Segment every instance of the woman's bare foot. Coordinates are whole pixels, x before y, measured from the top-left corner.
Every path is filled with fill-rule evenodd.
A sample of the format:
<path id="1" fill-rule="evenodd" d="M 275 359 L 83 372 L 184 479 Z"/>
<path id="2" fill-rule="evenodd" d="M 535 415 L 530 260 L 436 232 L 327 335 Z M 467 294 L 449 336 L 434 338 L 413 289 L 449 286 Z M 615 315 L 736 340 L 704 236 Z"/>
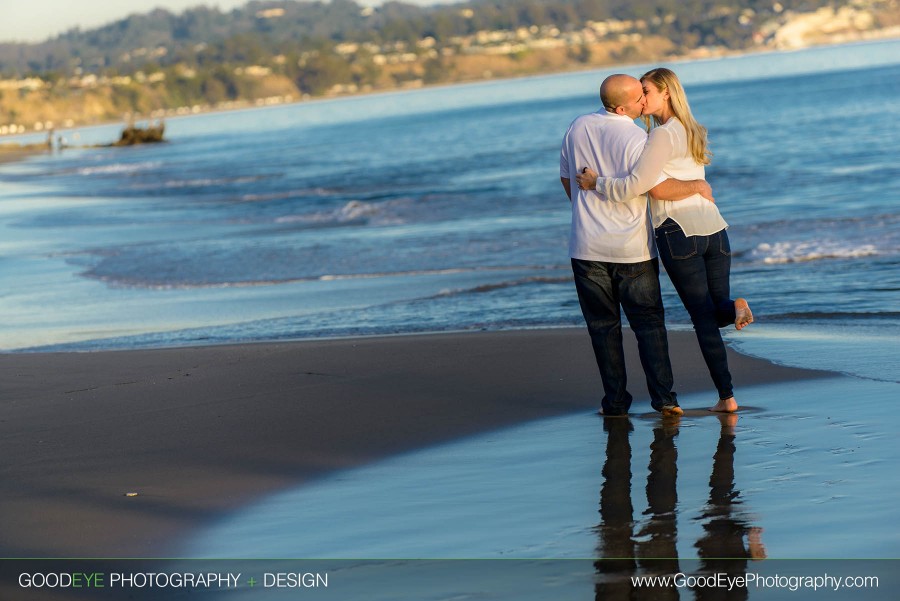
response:
<path id="1" fill-rule="evenodd" d="M 716 405 L 709 409 L 711 412 L 731 413 L 738 411 L 738 405 L 734 397 L 730 397 L 730 398 L 718 401 Z"/>
<path id="2" fill-rule="evenodd" d="M 735 326 L 738 331 L 742 329 L 754 321 L 752 313 L 747 302 L 744 298 L 739 298 L 734 301 L 735 314 L 736 312 Z"/>

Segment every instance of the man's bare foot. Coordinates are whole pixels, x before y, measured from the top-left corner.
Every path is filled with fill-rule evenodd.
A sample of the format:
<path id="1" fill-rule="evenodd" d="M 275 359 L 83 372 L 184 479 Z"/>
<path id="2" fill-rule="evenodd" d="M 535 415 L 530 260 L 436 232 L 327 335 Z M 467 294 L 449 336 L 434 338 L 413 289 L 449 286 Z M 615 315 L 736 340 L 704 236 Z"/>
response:
<path id="1" fill-rule="evenodd" d="M 729 397 L 728 399 L 720 400 L 712 407 L 709 410 L 713 412 L 732 413 L 738 411 L 738 405 L 734 397 Z"/>
<path id="2" fill-rule="evenodd" d="M 602 408 L 598 410 L 597 414 L 602 417 L 606 418 L 617 417 L 628 417 L 628 412 L 622 413 L 606 413 Z"/>
<path id="3" fill-rule="evenodd" d="M 742 329 L 754 321 L 752 313 L 747 302 L 744 298 L 739 298 L 734 301 L 735 314 L 736 312 L 735 326 L 738 331 Z"/>
<path id="4" fill-rule="evenodd" d="M 666 404 L 659 410 L 663 417 L 678 417 L 682 416 L 684 412 L 682 408 L 678 405 Z"/>

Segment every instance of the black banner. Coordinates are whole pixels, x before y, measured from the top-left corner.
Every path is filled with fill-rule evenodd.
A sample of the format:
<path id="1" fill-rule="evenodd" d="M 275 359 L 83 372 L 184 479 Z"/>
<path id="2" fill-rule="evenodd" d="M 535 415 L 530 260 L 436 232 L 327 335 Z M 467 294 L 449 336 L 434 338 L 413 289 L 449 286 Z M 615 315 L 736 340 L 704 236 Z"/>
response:
<path id="1" fill-rule="evenodd" d="M 900 598 L 900 560 L 701 559 L 583 559 L 343 560 L 272 559 L 260 560 L 224 559 L 218 560 L 0 559 L 0 599 L 14 601 L 190 599 L 257 600 L 312 599 L 348 601 L 529 600 L 729 600 L 887 600 Z"/>

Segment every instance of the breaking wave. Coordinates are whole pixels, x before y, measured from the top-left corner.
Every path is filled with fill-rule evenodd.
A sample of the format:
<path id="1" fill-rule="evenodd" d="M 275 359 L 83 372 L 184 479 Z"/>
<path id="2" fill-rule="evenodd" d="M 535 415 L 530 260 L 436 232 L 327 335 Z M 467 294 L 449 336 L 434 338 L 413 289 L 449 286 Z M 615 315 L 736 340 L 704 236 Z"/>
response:
<path id="1" fill-rule="evenodd" d="M 376 225 L 399 225 L 406 222 L 401 216 L 392 210 L 402 205 L 410 204 L 408 200 L 403 200 L 375 203 L 356 200 L 352 200 L 339 207 L 330 210 L 281 216 L 276 219 L 275 223 L 286 224 L 346 224 L 360 222 L 370 223 Z"/>
<path id="2" fill-rule="evenodd" d="M 751 253 L 752 257 L 767 264 L 781 264 L 805 262 L 832 259 L 848 259 L 872 256 L 882 254 L 874 244 L 849 245 L 845 242 L 814 241 L 812 242 L 792 242 L 760 243 Z"/>
<path id="3" fill-rule="evenodd" d="M 77 175 L 88 176 L 110 174 L 120 174 L 135 173 L 159 168 L 163 165 L 162 161 L 149 161 L 138 163 L 116 163 L 105 165 L 80 168 L 76 170 Z"/>

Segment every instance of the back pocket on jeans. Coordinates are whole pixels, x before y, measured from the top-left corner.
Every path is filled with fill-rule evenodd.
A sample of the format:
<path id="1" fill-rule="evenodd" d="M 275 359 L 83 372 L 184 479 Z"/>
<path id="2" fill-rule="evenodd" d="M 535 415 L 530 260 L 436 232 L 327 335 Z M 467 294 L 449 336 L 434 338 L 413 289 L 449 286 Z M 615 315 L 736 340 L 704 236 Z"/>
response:
<path id="1" fill-rule="evenodd" d="M 662 242 L 667 246 L 668 252 L 672 259 L 681 260 L 693 257 L 697 255 L 696 237 L 687 237 L 681 229 L 675 230 L 662 231 L 663 241 L 658 240 L 658 242 Z"/>

